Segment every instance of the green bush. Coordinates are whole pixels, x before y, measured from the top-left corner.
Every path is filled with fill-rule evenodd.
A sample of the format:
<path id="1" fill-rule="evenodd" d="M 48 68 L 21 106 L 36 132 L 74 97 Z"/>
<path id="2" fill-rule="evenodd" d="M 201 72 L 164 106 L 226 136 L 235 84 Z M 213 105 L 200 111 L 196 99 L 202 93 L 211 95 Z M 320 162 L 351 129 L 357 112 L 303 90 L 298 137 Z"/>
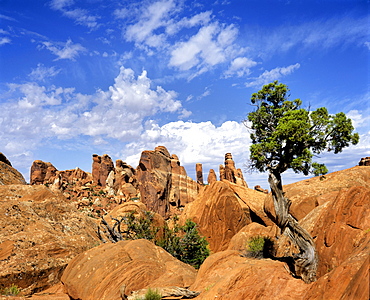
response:
<path id="1" fill-rule="evenodd" d="M 153 289 L 149 288 L 146 293 L 144 299 L 145 300 L 160 300 L 162 299 L 162 295 L 156 290 L 151 290 Z"/>
<path id="2" fill-rule="evenodd" d="M 166 223 L 163 228 L 158 227 L 153 225 L 154 213 L 149 211 L 143 211 L 143 217 L 136 217 L 134 210 L 123 217 L 116 218 L 112 218 L 116 222 L 112 227 L 102 218 L 102 225 L 98 227 L 98 235 L 103 242 L 107 242 L 103 236 L 102 233 L 112 242 L 116 242 L 123 240 L 146 239 L 151 241 L 163 248 L 173 256 L 178 259 L 197 268 L 198 268 L 209 255 L 208 243 L 205 238 L 200 236 L 196 227 L 196 223 L 188 219 L 183 227 L 177 224 L 178 218 L 174 216 L 174 226 L 171 230 Z M 162 233 L 159 237 L 158 233 L 162 229 Z"/>
<path id="3" fill-rule="evenodd" d="M 271 256 L 273 247 L 273 242 L 269 237 L 255 236 L 250 239 L 247 243 L 245 256 L 255 258 L 266 258 Z"/>
<path id="4" fill-rule="evenodd" d="M 20 292 L 21 291 L 20 288 L 19 289 L 17 285 L 12 284 L 10 287 L 7 287 L 0 290 L 0 294 L 8 296 L 17 296 Z"/>
<path id="5" fill-rule="evenodd" d="M 123 220 L 124 225 L 125 223 L 126 228 L 124 232 L 124 239 L 146 239 L 151 241 L 155 241 L 154 240 L 159 229 L 152 224 L 154 216 L 154 213 L 149 211 L 143 211 L 143 217 L 136 218 L 135 211 L 131 211 L 130 213 L 126 214 Z"/>
<path id="6" fill-rule="evenodd" d="M 196 223 L 188 219 L 184 226 L 179 226 L 175 221 L 175 225 L 173 229 L 169 229 L 167 225 L 164 228 L 163 238 L 156 241 L 157 245 L 163 248 L 173 256 L 178 259 L 198 269 L 205 259 L 209 256 L 210 252 L 208 248 L 208 243 L 205 238 L 200 236 L 196 227 Z"/>

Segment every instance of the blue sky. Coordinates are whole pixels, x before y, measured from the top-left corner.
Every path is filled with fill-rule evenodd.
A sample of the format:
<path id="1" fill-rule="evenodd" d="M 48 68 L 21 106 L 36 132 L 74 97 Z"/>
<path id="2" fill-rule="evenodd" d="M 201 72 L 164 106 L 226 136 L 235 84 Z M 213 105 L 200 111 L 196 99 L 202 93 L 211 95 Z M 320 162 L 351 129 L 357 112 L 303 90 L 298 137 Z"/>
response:
<path id="1" fill-rule="evenodd" d="M 58 0 L 44 1 L 0 0 L 0 149 L 24 175 L 28 179 L 30 166 L 35 159 L 50 161 L 60 170 L 78 167 L 91 172 L 92 154 L 108 154 L 114 159 L 122 159 L 136 168 L 142 150 L 151 150 L 158 145 L 165 145 L 172 154 L 177 154 L 190 176 L 195 177 L 195 163 L 203 163 L 205 179 L 210 168 L 217 170 L 227 152 L 231 152 L 238 167 L 243 169 L 249 154 L 249 132 L 242 122 L 251 110 L 250 96 L 265 84 L 277 79 L 290 87 L 292 99 L 301 98 L 304 107 L 315 109 L 325 105 L 331 114 L 342 111 L 351 117 L 360 136 L 360 143 L 335 156 L 331 154 L 322 155 L 318 160 L 327 164 L 331 172 L 357 165 L 361 157 L 370 156 L 369 57 L 370 52 L 369 19 L 369 1 L 345 0 L 300 1 L 232 0 L 199 1 L 173 0 L 120 1 L 116 0 Z M 257 184 L 267 187 L 266 174 L 244 174 L 250 188 Z M 300 180 L 303 176 L 289 173 L 283 176 L 284 183 Z"/>

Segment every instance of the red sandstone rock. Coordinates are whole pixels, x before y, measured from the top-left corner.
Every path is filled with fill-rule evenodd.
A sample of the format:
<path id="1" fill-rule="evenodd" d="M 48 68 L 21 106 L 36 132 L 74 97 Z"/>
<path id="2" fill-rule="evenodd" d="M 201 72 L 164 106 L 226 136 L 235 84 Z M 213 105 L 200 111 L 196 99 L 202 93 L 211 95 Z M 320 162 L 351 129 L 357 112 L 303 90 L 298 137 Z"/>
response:
<path id="1" fill-rule="evenodd" d="M 19 184 L 26 184 L 26 182 L 22 174 L 12 167 L 10 161 L 6 158 L 4 154 L 0 153 L 0 185 Z"/>
<path id="2" fill-rule="evenodd" d="M 357 166 L 349 169 L 335 172 L 326 175 L 322 177 L 315 177 L 305 180 L 287 185 L 283 187 L 287 197 L 292 201 L 290 212 L 296 219 L 300 220 L 316 207 L 330 200 L 335 199 L 341 189 L 356 186 L 362 186 L 370 188 L 370 168 Z M 266 198 L 265 209 L 266 213 L 273 219 L 275 219 L 275 212 L 271 195 Z"/>
<path id="3" fill-rule="evenodd" d="M 219 167 L 220 177 L 220 181 L 226 180 L 241 186 L 248 187 L 248 186 L 243 177 L 242 171 L 240 169 L 236 169 L 235 166 L 235 162 L 233 161 L 231 153 L 226 153 L 225 156 L 225 165 L 220 165 Z"/>
<path id="4" fill-rule="evenodd" d="M 14 284 L 21 288 L 26 295 L 46 288 L 59 282 L 61 274 L 68 262 L 75 256 L 99 242 L 94 229 L 95 223 L 79 212 L 59 193 L 54 192 L 42 185 L 5 185 L 0 187 L 0 244 L 2 259 L 0 263 L 0 288 Z"/>
<path id="5" fill-rule="evenodd" d="M 196 166 L 196 173 L 197 183 L 202 185 L 204 184 L 203 179 L 203 170 L 202 165 L 201 163 L 197 163 Z"/>
<path id="6" fill-rule="evenodd" d="M 158 146 L 154 151 L 143 151 L 140 160 L 136 176 L 141 198 L 139 199 L 147 206 L 149 210 L 156 212 L 166 218 L 170 216 L 174 210 L 182 207 L 187 203 L 192 202 L 198 192 L 197 183 L 187 176 L 185 169 L 180 164 L 176 155 L 171 157 L 166 148 L 162 146 Z"/>
<path id="7" fill-rule="evenodd" d="M 274 242 L 276 241 L 276 237 L 280 234 L 280 230 L 276 225 L 268 226 L 267 227 L 255 222 L 254 222 L 247 225 L 241 229 L 238 233 L 234 235 L 229 244 L 227 250 L 237 250 L 241 252 L 245 252 L 247 245 L 248 241 L 253 237 L 259 236 L 264 237 L 268 237 Z"/>
<path id="8" fill-rule="evenodd" d="M 359 161 L 359 166 L 370 166 L 370 157 L 364 157 L 366 158 L 361 158 L 360 163 Z"/>
<path id="9" fill-rule="evenodd" d="M 263 299 L 271 299 L 275 300 L 282 299 L 300 299 L 303 292 L 307 289 L 307 285 L 298 279 L 294 279 L 284 268 L 284 263 L 267 259 L 256 260 L 242 257 L 238 251 L 232 250 L 228 250 L 213 254 L 207 258 L 200 268 L 194 283 L 189 289 L 201 292 L 199 296 L 193 299 L 199 300 L 218 299 L 226 300 Z"/>
<path id="10" fill-rule="evenodd" d="M 260 185 L 256 185 L 254 188 L 254 190 L 261 192 L 265 194 L 268 194 L 268 190 L 267 189 L 263 189 Z"/>
<path id="11" fill-rule="evenodd" d="M 180 222 L 184 223 L 186 219 L 190 219 L 197 223 L 200 233 L 205 236 L 210 245 L 211 251 L 216 252 L 221 251 L 226 249 L 232 237 L 242 228 L 249 223 L 251 223 L 251 219 L 249 214 L 249 210 L 243 210 L 238 198 L 231 188 L 225 182 L 217 181 L 205 187 L 205 189 L 199 194 L 197 199 L 193 202 L 188 204 L 185 208 L 180 218 Z"/>
<path id="12" fill-rule="evenodd" d="M 108 243 L 92 249 L 78 256 L 70 262 L 62 276 L 62 280 L 69 295 L 74 299 L 89 300 L 103 299 L 116 300 L 121 299 L 121 291 L 128 295 L 133 291 L 139 290 L 146 287 L 161 287 L 172 286 L 187 287 L 194 282 L 196 274 L 196 270 L 192 267 L 181 262 L 176 259 L 161 248 L 146 240 L 133 240 L 131 241 L 122 241 L 114 244 Z"/>
<path id="13" fill-rule="evenodd" d="M 0 153 L 0 162 L 2 162 L 6 164 L 11 167 L 12 167 L 12 164 L 11 163 L 7 158 L 1 151 Z"/>
<path id="14" fill-rule="evenodd" d="M 55 174 L 57 170 L 50 162 L 44 162 L 40 160 L 35 160 L 37 161 L 34 161 L 31 167 L 30 174 L 30 183 L 31 185 L 38 184 L 43 184 L 49 181 L 50 178 L 55 176 Z"/>
<path id="15" fill-rule="evenodd" d="M 98 154 L 93 154 L 92 157 L 93 161 L 92 166 L 92 173 L 93 181 L 95 184 L 99 184 L 100 176 L 100 172 L 101 156 L 97 155 Z"/>
<path id="16" fill-rule="evenodd" d="M 215 172 L 212 168 L 211 170 L 210 168 L 209 173 L 207 180 L 208 184 L 212 184 L 213 182 L 217 181 L 217 177 Z"/>

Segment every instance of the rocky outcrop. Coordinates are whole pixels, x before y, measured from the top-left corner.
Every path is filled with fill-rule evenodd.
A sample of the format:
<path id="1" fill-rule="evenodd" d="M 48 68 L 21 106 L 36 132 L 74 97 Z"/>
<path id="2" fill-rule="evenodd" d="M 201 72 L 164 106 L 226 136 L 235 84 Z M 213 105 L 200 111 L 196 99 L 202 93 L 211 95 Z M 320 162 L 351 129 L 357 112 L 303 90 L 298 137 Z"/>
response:
<path id="1" fill-rule="evenodd" d="M 4 163 L 11 167 L 12 167 L 12 164 L 11 163 L 7 158 L 1 151 L 0 154 L 0 162 Z"/>
<path id="2" fill-rule="evenodd" d="M 194 282 L 196 274 L 196 269 L 179 261 L 161 248 L 146 240 L 133 240 L 131 241 L 122 241 L 114 244 L 110 243 L 101 245 L 86 252 L 78 256 L 70 262 L 63 274 L 62 279 L 68 294 L 74 299 L 91 300 L 102 299 L 117 300 L 122 299 L 121 294 L 125 297 L 129 295 L 133 292 L 148 287 L 169 287 L 173 286 L 182 287 L 188 287 Z"/>
<path id="3" fill-rule="evenodd" d="M 106 186 L 106 182 L 110 172 L 114 170 L 114 165 L 112 160 L 109 155 L 105 154 L 103 156 L 99 156 L 95 153 L 93 156 L 92 172 L 93 182 L 97 185 L 101 186 L 104 188 Z"/>
<path id="4" fill-rule="evenodd" d="M 338 193 L 344 188 L 349 188 L 355 186 L 362 186 L 370 188 L 370 168 L 357 166 L 352 168 L 331 173 L 324 176 L 319 176 L 287 185 L 283 187 L 286 195 L 292 202 L 290 209 L 290 212 L 298 221 L 304 217 L 315 208 L 337 197 Z M 275 220 L 275 212 L 271 195 L 265 199 L 266 200 L 264 209 L 271 219 Z"/>
<path id="5" fill-rule="evenodd" d="M 44 162 L 40 160 L 37 160 L 33 162 L 33 163 L 30 170 L 30 184 L 33 185 L 48 183 L 49 183 L 49 180 L 53 181 L 52 180 L 55 176 L 57 169 L 49 162 Z"/>
<path id="6" fill-rule="evenodd" d="M 299 279 L 295 279 L 284 269 L 284 263 L 267 259 L 255 260 L 242 257 L 239 251 L 233 250 L 228 250 L 213 254 L 206 259 L 199 270 L 194 284 L 190 286 L 190 290 L 201 291 L 200 295 L 194 299 L 198 300 L 219 299 L 239 300 L 244 299 L 301 299 L 301 295 L 308 286 Z"/>
<path id="7" fill-rule="evenodd" d="M 232 237 L 242 228 L 251 222 L 251 218 L 249 210 L 242 207 L 237 196 L 227 183 L 219 181 L 216 181 L 210 185 L 206 186 L 204 190 L 200 193 L 195 201 L 186 206 L 179 220 L 184 223 L 186 219 L 190 219 L 197 223 L 200 232 L 208 241 L 212 252 L 218 252 L 226 249 Z"/>
<path id="8" fill-rule="evenodd" d="M 42 185 L 5 185 L 0 187 L 0 258 L 0 288 L 14 284 L 21 288 L 24 294 L 37 292 L 58 283 L 62 272 L 72 258 L 99 243 L 94 229 L 95 223 L 89 218 L 77 211 L 72 204 L 68 203 L 61 193 L 54 192 Z"/>
<path id="9" fill-rule="evenodd" d="M 213 182 L 217 181 L 217 177 L 215 172 L 212 168 L 211 170 L 210 168 L 207 180 L 208 184 L 212 184 Z"/>
<path id="10" fill-rule="evenodd" d="M 360 163 L 359 161 L 359 166 L 370 166 L 370 157 L 364 157 L 366 158 L 361 158 Z"/>
<path id="11" fill-rule="evenodd" d="M 220 165 L 220 180 L 226 180 L 241 186 L 248 187 L 248 186 L 244 179 L 241 169 L 236 169 L 231 153 L 227 153 L 226 152 L 225 157 L 224 165 Z"/>
<path id="12" fill-rule="evenodd" d="M 173 213 L 179 213 L 181 208 L 187 203 L 192 202 L 195 198 L 198 192 L 198 187 L 197 183 L 187 176 L 185 169 L 181 166 L 177 156 L 175 155 L 170 156 L 170 154 L 164 146 L 159 146 L 153 151 L 143 151 L 137 168 L 136 175 L 141 201 L 147 206 L 149 210 L 156 212 L 166 218 Z"/>
<path id="13" fill-rule="evenodd" d="M 204 184 L 203 177 L 203 168 L 201 163 L 197 163 L 196 166 L 196 175 L 197 183 L 202 185 Z"/>
<path id="14" fill-rule="evenodd" d="M 22 174 L 12 167 L 11 163 L 10 162 L 3 153 L 0 152 L 0 185 L 19 184 L 26 184 L 26 182 Z"/>

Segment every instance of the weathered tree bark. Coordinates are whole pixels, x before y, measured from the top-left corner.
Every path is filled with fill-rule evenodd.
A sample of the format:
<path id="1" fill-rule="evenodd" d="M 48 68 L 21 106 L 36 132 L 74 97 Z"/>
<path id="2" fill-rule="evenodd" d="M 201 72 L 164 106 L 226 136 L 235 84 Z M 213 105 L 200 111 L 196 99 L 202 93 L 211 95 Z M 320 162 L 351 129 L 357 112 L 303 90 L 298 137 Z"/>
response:
<path id="1" fill-rule="evenodd" d="M 270 171 L 269 178 L 268 180 L 270 185 L 276 214 L 277 225 L 281 230 L 283 234 L 287 235 L 296 246 L 300 249 L 299 253 L 293 256 L 295 272 L 295 276 L 300 276 L 304 282 L 309 283 L 316 281 L 316 275 L 318 264 L 318 258 L 313 240 L 309 233 L 303 228 L 300 225 L 294 217 L 289 212 L 289 208 L 291 204 L 290 200 L 284 196 L 281 178 L 281 174 L 276 171 Z"/>

